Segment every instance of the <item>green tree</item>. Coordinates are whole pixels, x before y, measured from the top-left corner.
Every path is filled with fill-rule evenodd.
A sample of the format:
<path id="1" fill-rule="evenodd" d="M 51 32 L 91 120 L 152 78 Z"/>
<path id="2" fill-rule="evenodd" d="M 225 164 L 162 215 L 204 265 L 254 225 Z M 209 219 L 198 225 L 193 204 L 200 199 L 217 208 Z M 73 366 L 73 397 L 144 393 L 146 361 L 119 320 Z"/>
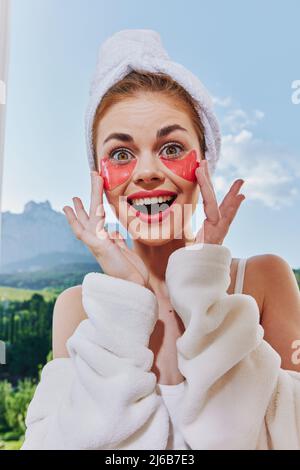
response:
<path id="1" fill-rule="evenodd" d="M 6 406 L 8 398 L 11 395 L 12 391 L 12 386 L 7 380 L 4 380 L 0 381 L 0 431 L 6 431 L 9 425 L 6 418 Z"/>
<path id="2" fill-rule="evenodd" d="M 5 405 L 5 415 L 6 421 L 10 428 L 17 434 L 21 437 L 24 433 L 26 428 L 25 423 L 25 419 L 27 411 L 29 404 L 33 397 L 36 387 L 36 383 L 32 379 L 27 378 L 18 381 L 18 385 L 16 389 L 11 392 L 6 398 Z"/>

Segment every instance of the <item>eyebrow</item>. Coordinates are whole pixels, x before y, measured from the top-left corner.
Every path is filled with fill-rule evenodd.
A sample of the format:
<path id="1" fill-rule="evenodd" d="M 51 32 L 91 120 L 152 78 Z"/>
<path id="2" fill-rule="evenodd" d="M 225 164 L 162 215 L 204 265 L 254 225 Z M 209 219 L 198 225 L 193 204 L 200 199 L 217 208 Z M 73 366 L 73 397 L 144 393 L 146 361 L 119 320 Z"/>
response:
<path id="1" fill-rule="evenodd" d="M 166 126 L 158 130 L 156 135 L 156 139 L 159 139 L 168 135 L 176 130 L 181 130 L 187 132 L 187 130 L 179 125 L 180 124 L 174 124 L 172 125 Z M 133 142 L 133 138 L 130 134 L 116 132 L 111 134 L 104 140 L 103 145 L 112 139 L 116 139 L 125 142 Z"/>

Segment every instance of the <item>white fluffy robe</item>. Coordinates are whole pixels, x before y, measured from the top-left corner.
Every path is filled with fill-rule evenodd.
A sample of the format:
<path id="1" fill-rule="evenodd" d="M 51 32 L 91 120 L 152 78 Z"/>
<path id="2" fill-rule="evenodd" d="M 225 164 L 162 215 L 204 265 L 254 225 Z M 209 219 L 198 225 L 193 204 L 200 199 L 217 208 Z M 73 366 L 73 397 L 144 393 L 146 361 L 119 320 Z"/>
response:
<path id="1" fill-rule="evenodd" d="M 170 256 L 166 274 L 166 280 L 172 305 L 180 316 L 185 326 L 185 332 L 177 341 L 179 369 L 187 380 L 181 416 L 181 427 L 183 435 L 192 449 L 266 449 L 300 449 L 300 373 L 281 369 L 281 359 L 278 353 L 263 339 L 264 331 L 259 322 L 259 310 L 255 299 L 251 296 L 243 294 L 228 295 L 226 291 L 230 284 L 231 252 L 224 246 L 209 244 L 197 244 L 190 248 L 182 248 L 176 251 Z"/>
<path id="2" fill-rule="evenodd" d="M 231 253 L 224 245 L 198 244 L 176 250 L 169 258 L 166 273 L 166 281 L 172 305 L 185 324 L 185 332 L 177 341 L 179 369 L 186 379 L 184 396 L 180 413 L 180 426 L 185 439 L 192 449 L 300 449 L 300 373 L 281 369 L 280 355 L 263 339 L 264 330 L 259 323 L 259 311 L 255 298 L 244 294 L 229 294 Z M 156 298 L 151 291 L 132 282 L 122 280 L 100 273 L 90 273 L 85 276 L 82 287 L 83 303 L 88 319 L 81 322 L 67 344 L 70 358 L 54 359 L 44 366 L 41 378 L 27 412 L 25 440 L 21 449 L 145 449 L 158 450 L 166 448 L 169 429 L 168 413 L 161 397 L 156 391 L 156 376 L 150 371 L 153 363 L 153 353 L 148 347 L 150 337 L 158 317 Z"/>

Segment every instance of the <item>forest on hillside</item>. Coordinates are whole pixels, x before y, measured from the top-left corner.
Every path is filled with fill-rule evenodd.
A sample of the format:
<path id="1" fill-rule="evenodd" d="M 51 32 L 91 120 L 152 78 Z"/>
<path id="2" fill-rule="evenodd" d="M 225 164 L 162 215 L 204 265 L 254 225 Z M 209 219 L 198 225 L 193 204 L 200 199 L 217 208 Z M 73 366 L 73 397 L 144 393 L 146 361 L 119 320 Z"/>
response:
<path id="1" fill-rule="evenodd" d="M 7 300 L 0 302 L 0 338 L 5 344 L 5 364 L 0 364 L 0 447 L 9 448 L 10 442 L 15 449 L 20 447 L 25 430 L 25 418 L 27 408 L 32 398 L 40 376 L 41 368 L 52 358 L 52 317 L 55 300 L 46 301 L 43 295 L 34 293 L 29 300 L 23 301 Z"/>

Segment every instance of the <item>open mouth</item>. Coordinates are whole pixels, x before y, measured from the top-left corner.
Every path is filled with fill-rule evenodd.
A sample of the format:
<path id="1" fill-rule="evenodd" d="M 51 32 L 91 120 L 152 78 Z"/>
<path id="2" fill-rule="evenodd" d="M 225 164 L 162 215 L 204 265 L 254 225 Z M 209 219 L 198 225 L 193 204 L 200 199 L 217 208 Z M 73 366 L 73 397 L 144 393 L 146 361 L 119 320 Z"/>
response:
<path id="1" fill-rule="evenodd" d="M 154 215 L 163 212 L 169 208 L 174 202 L 177 198 L 177 194 L 173 196 L 171 196 L 160 198 L 151 198 L 143 203 L 139 201 L 132 200 L 128 198 L 127 200 L 129 204 L 135 208 L 139 212 L 143 214 L 150 215 Z M 164 200 L 158 200 L 162 198 Z"/>

